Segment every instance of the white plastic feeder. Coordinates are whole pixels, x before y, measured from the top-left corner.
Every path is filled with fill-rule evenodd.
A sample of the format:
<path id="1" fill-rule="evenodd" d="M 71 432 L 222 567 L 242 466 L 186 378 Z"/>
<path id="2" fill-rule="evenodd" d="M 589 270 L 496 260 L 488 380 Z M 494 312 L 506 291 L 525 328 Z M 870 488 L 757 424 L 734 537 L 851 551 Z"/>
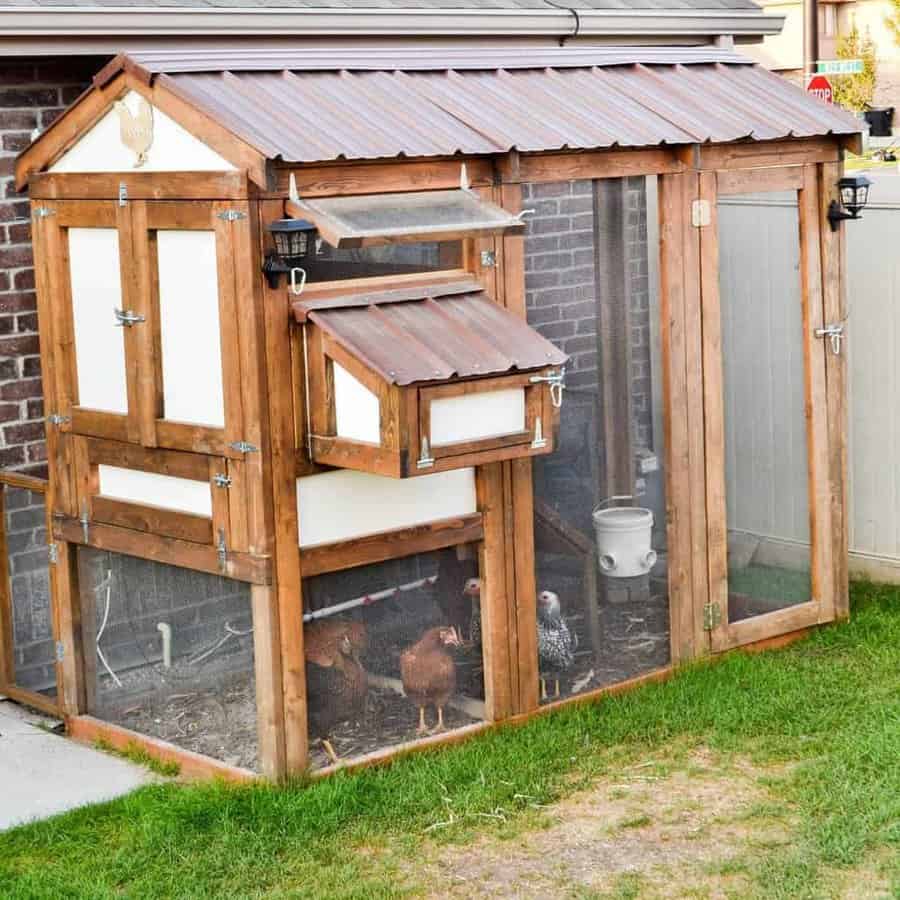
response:
<path id="1" fill-rule="evenodd" d="M 594 525 L 600 571 L 609 577 L 618 578 L 632 578 L 649 573 L 657 559 L 657 554 L 652 548 L 653 513 L 649 509 L 633 507 L 596 508 L 592 516 Z"/>

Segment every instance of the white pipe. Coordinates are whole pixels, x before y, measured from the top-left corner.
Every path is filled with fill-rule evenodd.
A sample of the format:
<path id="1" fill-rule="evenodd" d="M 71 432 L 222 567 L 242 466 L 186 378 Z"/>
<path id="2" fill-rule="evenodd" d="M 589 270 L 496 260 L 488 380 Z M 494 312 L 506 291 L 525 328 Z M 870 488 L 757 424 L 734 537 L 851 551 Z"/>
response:
<path id="1" fill-rule="evenodd" d="M 110 666 L 106 659 L 100 646 L 100 642 L 106 628 L 110 611 L 111 597 L 112 571 L 108 570 L 106 580 L 97 587 L 98 591 L 103 589 L 104 585 L 106 586 L 106 598 L 105 609 L 103 619 L 97 634 L 95 642 L 97 655 L 106 670 L 118 687 L 122 688 L 122 683 Z"/>
<path id="2" fill-rule="evenodd" d="M 328 617 L 337 613 L 360 606 L 368 605 L 393 596 L 429 585 L 435 584 L 438 579 L 436 575 L 431 576 L 393 588 L 388 589 L 363 596 L 304 614 L 303 621 L 308 622 L 316 619 Z"/>
<path id="3" fill-rule="evenodd" d="M 163 664 L 166 669 L 172 668 L 172 629 L 170 624 L 163 622 L 157 623 L 157 630 L 162 634 L 163 656 Z"/>

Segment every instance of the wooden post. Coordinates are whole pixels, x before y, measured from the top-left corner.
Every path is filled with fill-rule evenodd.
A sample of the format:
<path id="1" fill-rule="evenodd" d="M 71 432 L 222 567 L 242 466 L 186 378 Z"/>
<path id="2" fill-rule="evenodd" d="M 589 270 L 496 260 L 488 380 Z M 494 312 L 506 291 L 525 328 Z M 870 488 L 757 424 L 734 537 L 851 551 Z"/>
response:
<path id="1" fill-rule="evenodd" d="M 282 687 L 285 754 L 286 773 L 301 773 L 307 768 L 308 746 L 302 588 L 296 485 L 295 427 L 293 398 L 290 386 L 292 368 L 290 318 L 285 289 L 271 289 L 261 281 L 262 306 L 265 334 L 265 358 L 267 381 L 273 388 L 267 392 L 269 428 L 269 458 L 274 526 L 272 547 L 274 604 L 277 611 Z M 253 207 L 259 226 L 255 244 L 260 262 L 267 247 L 263 229 L 265 223 L 283 217 L 282 201 L 263 201 Z"/>
<path id="2" fill-rule="evenodd" d="M 826 381 L 828 416 L 829 468 L 832 543 L 831 547 L 834 584 L 834 613 L 837 620 L 849 618 L 849 571 L 848 556 L 849 537 L 848 520 L 849 514 L 847 452 L 847 344 L 845 340 L 840 354 L 826 352 Z M 837 184 L 844 171 L 841 163 L 827 163 L 819 166 L 819 224 L 821 247 L 825 321 L 829 324 L 846 324 L 847 315 L 846 294 L 846 251 L 843 225 L 833 232 L 827 217 L 830 202 L 840 200 Z"/>
<path id="3" fill-rule="evenodd" d="M 478 508 L 483 517 L 484 539 L 480 548 L 482 639 L 484 657 L 485 703 L 486 717 L 491 722 L 512 715 L 507 605 L 513 589 L 507 580 L 503 470 L 503 463 L 493 463 L 476 468 L 476 489 Z"/>
<path id="4" fill-rule="evenodd" d="M 693 502 L 689 423 L 698 415 L 690 404 L 700 402 L 699 414 L 702 418 L 702 398 L 687 390 L 688 341 L 686 330 L 685 293 L 686 183 L 692 175 L 660 175 L 659 182 L 660 276 L 660 305 L 666 463 L 666 490 L 668 569 L 671 656 L 674 664 L 688 660 L 696 655 L 693 624 L 695 607 L 691 534 Z M 695 334 L 691 340 L 700 340 Z"/>

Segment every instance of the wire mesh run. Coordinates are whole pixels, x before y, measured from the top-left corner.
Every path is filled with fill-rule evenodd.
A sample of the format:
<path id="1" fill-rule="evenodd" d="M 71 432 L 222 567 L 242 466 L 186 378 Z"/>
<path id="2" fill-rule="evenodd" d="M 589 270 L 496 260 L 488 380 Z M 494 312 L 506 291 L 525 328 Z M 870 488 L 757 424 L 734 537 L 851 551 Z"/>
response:
<path id="1" fill-rule="evenodd" d="M 670 650 L 664 482 L 666 458 L 663 436 L 658 292 L 653 274 L 659 256 L 655 217 L 655 184 L 641 177 L 523 185 L 523 204 L 536 210 L 528 219 L 524 245 L 527 322 L 570 355 L 556 452 L 534 460 L 536 579 L 538 598 L 538 641 L 542 702 L 550 702 L 624 680 L 668 664 Z M 601 552 L 594 512 L 619 505 L 638 508 L 648 523 L 642 534 L 632 533 L 625 545 L 615 542 Z"/>
<path id="2" fill-rule="evenodd" d="M 43 493 L 4 484 L 2 502 L 8 594 L 11 610 L 12 682 L 17 686 L 52 698 L 56 696 L 55 643 L 50 587 L 45 498 Z"/>
<path id="3" fill-rule="evenodd" d="M 88 548 L 78 548 L 78 569 L 83 630 L 93 640 L 84 647 L 89 713 L 104 720 L 238 767 L 258 770 L 258 751 L 252 617 L 249 585 L 200 572 Z"/>
<path id="4" fill-rule="evenodd" d="M 461 546 L 313 577 L 304 580 L 304 626 L 311 766 L 317 769 L 339 760 L 358 757 L 424 736 L 473 724 L 484 719 L 484 685 L 479 572 L 475 545 Z"/>

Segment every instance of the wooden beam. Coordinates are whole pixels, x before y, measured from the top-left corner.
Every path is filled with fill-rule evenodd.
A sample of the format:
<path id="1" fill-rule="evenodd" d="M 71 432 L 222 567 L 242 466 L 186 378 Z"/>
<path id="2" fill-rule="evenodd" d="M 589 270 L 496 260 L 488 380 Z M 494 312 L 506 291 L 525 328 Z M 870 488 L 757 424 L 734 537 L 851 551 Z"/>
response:
<path id="1" fill-rule="evenodd" d="M 308 745 L 302 588 L 296 477 L 296 433 L 294 396 L 305 387 L 302 382 L 294 385 L 294 392 L 286 388 L 293 368 L 288 298 L 286 290 L 270 289 L 260 275 L 261 309 L 263 320 L 266 381 L 271 387 L 266 396 L 269 430 L 266 454 L 270 473 L 273 520 L 272 544 L 274 603 L 277 611 L 281 668 L 286 772 L 298 774 L 306 770 L 308 762 Z M 271 237 L 265 230 L 265 225 L 282 215 L 281 201 L 263 201 L 252 211 L 259 218 L 254 238 L 261 258 L 271 246 Z"/>
<path id="2" fill-rule="evenodd" d="M 56 173 L 44 172 L 31 175 L 28 181 L 28 194 L 33 199 L 119 199 L 121 185 L 125 190 L 129 201 L 146 200 L 202 200 L 247 199 L 250 193 L 246 173 L 238 171 L 221 172 L 152 172 L 90 173 Z"/>
<path id="3" fill-rule="evenodd" d="M 700 266 L 702 322 L 702 349 L 706 486 L 707 573 L 709 588 L 709 602 L 717 604 L 722 614 L 721 632 L 728 629 L 728 587 L 725 429 L 724 410 L 724 365 L 722 354 L 721 300 L 719 285 L 719 257 L 716 176 L 715 172 L 700 172 L 699 189 L 700 202 L 709 205 L 710 223 L 700 229 Z M 702 616 L 695 609 L 695 636 L 698 625 L 702 628 Z"/>
<path id="4" fill-rule="evenodd" d="M 505 719 L 512 713 L 508 632 L 507 602 L 513 590 L 507 579 L 503 477 L 503 467 L 497 463 L 478 467 L 476 471 L 476 492 L 478 508 L 483 520 L 484 540 L 479 553 L 480 571 L 482 584 L 481 595 L 482 639 L 484 663 L 486 718 L 491 721 Z"/>
<path id="5" fill-rule="evenodd" d="M 301 165 L 279 164 L 275 170 L 274 193 L 282 197 L 288 194 L 290 175 L 294 175 L 299 195 L 308 198 L 341 195 L 359 195 L 380 193 L 451 189 L 460 187 L 461 165 L 465 162 L 470 184 L 474 187 L 492 185 L 494 178 L 493 164 L 490 158 L 476 157 L 464 159 L 443 159 L 374 163 L 369 162 Z"/>
<path id="6" fill-rule="evenodd" d="M 849 618 L 849 529 L 848 464 L 847 351 L 845 342 L 839 355 L 826 350 L 826 382 L 828 417 L 829 466 L 829 487 L 831 503 L 831 556 L 834 575 L 834 614 L 838 620 Z M 831 202 L 840 200 L 837 184 L 844 171 L 841 163 L 830 163 L 819 166 L 819 221 L 824 299 L 824 318 L 827 323 L 847 323 L 847 289 L 846 266 L 847 258 L 844 225 L 833 231 L 828 220 L 828 210 Z"/>
<path id="7" fill-rule="evenodd" d="M 744 169 L 758 167 L 803 165 L 811 163 L 840 161 L 843 141 L 836 137 L 815 137 L 800 139 L 795 138 L 775 141 L 751 141 L 728 144 L 707 144 L 678 148 L 681 159 L 698 170 Z"/>
<path id="8" fill-rule="evenodd" d="M 778 167 L 725 170 L 717 172 L 717 192 L 719 196 L 734 195 L 757 192 L 797 191 L 803 187 L 803 167 L 799 165 Z"/>
<path id="9" fill-rule="evenodd" d="M 804 348 L 806 371 L 805 405 L 807 418 L 807 444 L 809 456 L 809 488 L 812 597 L 820 603 L 819 623 L 831 622 L 835 616 L 835 600 L 832 511 L 832 462 L 829 452 L 828 396 L 826 378 L 828 343 L 815 333 L 825 325 L 822 273 L 821 226 L 818 170 L 815 165 L 804 166 L 804 185 L 799 195 L 800 252 Z"/>
<path id="10" fill-rule="evenodd" d="M 689 392 L 687 378 L 687 339 L 685 316 L 685 204 L 686 182 L 694 176 L 672 175 L 659 178 L 660 290 L 661 344 L 664 406 L 664 442 L 667 456 L 665 468 L 666 486 L 669 609 L 671 657 L 675 664 L 692 659 L 701 650 L 695 646 L 693 622 L 695 605 L 691 532 L 693 496 L 691 486 L 690 421 L 703 418 L 702 398 L 697 390 Z M 690 409 L 691 403 L 699 405 L 699 411 Z M 691 340 L 699 343 L 700 336 L 695 334 Z M 696 564 L 705 566 L 704 560 L 696 560 Z"/>
<path id="11" fill-rule="evenodd" d="M 580 151 L 560 153 L 520 154 L 516 163 L 508 156 L 499 157 L 498 168 L 502 183 L 557 182 L 576 179 L 602 179 L 621 178 L 634 175 L 671 174 L 684 170 L 684 163 L 679 159 L 675 149 L 651 149 Z"/>
<path id="12" fill-rule="evenodd" d="M 56 539 L 80 545 L 84 544 L 101 549 L 226 577 L 255 584 L 267 584 L 271 582 L 271 560 L 266 557 L 255 557 L 245 553 L 229 552 L 224 565 L 221 565 L 216 548 L 160 535 L 156 535 L 102 523 L 91 523 L 89 529 L 89 544 L 85 544 L 82 524 L 78 519 L 62 516 L 53 516 L 53 534 Z"/>
<path id="13" fill-rule="evenodd" d="M 305 577 L 348 569 L 478 541 L 484 537 L 481 514 L 476 514 L 441 520 L 413 527 L 368 535 L 334 543 L 301 549 L 301 563 Z"/>
<path id="14" fill-rule="evenodd" d="M 182 748 L 168 742 L 133 731 L 118 725 L 106 722 L 89 715 L 71 715 L 65 719 L 67 736 L 79 742 L 92 746 L 105 743 L 119 751 L 130 751 L 136 749 L 147 752 L 152 758 L 162 763 L 171 763 L 177 765 L 181 779 L 196 780 L 221 779 L 228 782 L 245 783 L 255 781 L 260 777 L 252 771 L 232 766 Z"/>

